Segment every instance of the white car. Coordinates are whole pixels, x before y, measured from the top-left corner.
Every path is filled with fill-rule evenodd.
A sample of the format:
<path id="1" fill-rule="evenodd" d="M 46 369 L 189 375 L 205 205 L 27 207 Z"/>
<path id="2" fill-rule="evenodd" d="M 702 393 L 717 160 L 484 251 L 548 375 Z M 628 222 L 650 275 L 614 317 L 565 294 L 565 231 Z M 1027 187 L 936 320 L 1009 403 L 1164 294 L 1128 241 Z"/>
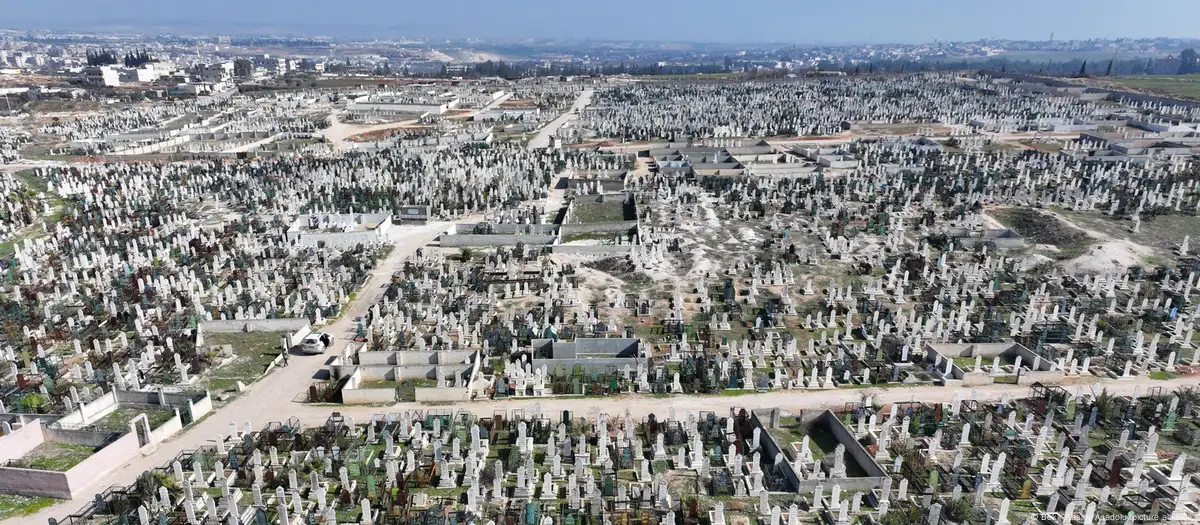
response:
<path id="1" fill-rule="evenodd" d="M 304 354 L 315 355 L 324 353 L 329 346 L 331 346 L 333 339 L 330 334 L 319 332 L 315 332 L 306 336 L 299 345 L 299 351 Z"/>

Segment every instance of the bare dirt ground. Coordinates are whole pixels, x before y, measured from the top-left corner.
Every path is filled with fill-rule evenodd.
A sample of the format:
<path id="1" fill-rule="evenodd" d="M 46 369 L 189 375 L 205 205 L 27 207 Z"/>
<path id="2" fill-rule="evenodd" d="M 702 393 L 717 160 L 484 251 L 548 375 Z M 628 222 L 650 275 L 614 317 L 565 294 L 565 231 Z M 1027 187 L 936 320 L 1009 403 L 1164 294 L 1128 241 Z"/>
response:
<path id="1" fill-rule="evenodd" d="M 1060 213 L 1049 212 L 1049 214 L 1071 227 L 1079 230 L 1100 242 L 1090 247 L 1085 254 L 1065 262 L 1064 266 L 1070 270 L 1089 273 L 1103 273 L 1120 272 L 1131 266 L 1141 265 L 1148 257 L 1155 255 L 1155 249 L 1126 239 L 1119 239 L 1101 231 L 1080 226 Z"/>
<path id="2" fill-rule="evenodd" d="M 1108 231 L 1083 225 L 1067 214 L 1049 210 L 1038 210 L 1038 212 L 1059 221 L 1065 226 L 1083 233 L 1094 242 L 1087 246 L 1082 254 L 1059 262 L 1062 267 L 1071 271 L 1085 273 L 1110 273 L 1122 271 L 1131 266 L 1141 265 L 1160 252 L 1152 247 L 1113 235 Z M 1008 227 L 991 215 L 985 212 L 982 217 L 986 228 L 1003 229 Z M 1050 252 L 1058 252 L 1059 248 L 1052 245 L 1033 245 L 1034 249 Z M 1003 210 L 1009 207 L 995 207 L 991 210 Z"/>
<path id="3" fill-rule="evenodd" d="M 321 133 L 331 144 L 334 150 L 340 151 L 350 148 L 350 143 L 347 139 L 355 136 L 410 126 L 417 124 L 417 120 L 409 120 L 370 125 L 357 125 L 344 122 L 332 115 L 330 126 Z"/>

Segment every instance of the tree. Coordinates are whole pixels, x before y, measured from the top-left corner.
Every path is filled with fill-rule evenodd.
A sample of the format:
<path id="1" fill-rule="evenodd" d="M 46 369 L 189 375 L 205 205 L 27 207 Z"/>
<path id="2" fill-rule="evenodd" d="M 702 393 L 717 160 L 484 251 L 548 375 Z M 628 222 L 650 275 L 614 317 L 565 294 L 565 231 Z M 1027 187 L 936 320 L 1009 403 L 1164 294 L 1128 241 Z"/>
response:
<path id="1" fill-rule="evenodd" d="M 1087 76 L 1087 61 L 1085 60 L 1082 64 L 1080 68 L 1079 72 L 1077 76 L 1081 78 Z"/>
<path id="2" fill-rule="evenodd" d="M 1114 59 L 1110 59 L 1110 61 L 1108 64 L 1106 71 L 1105 76 L 1111 76 L 1113 71 Z"/>
<path id="3" fill-rule="evenodd" d="M 103 49 L 101 50 L 88 50 L 86 54 L 87 62 L 89 66 L 94 66 L 113 65 L 118 63 L 118 59 L 116 53 L 111 50 Z"/>
<path id="4" fill-rule="evenodd" d="M 1180 64 L 1178 74 L 1183 75 L 1200 72 L 1200 64 L 1198 64 L 1197 54 L 1195 50 L 1191 48 L 1183 50 L 1180 54 Z"/>
<path id="5" fill-rule="evenodd" d="M 242 58 L 234 60 L 234 75 L 237 77 L 241 77 L 245 78 L 251 76 L 253 71 L 253 66 L 250 60 Z"/>
<path id="6" fill-rule="evenodd" d="M 134 68 L 139 67 L 147 63 L 154 62 L 154 58 L 144 49 L 135 52 L 131 51 L 126 54 L 124 58 L 124 66 Z"/>

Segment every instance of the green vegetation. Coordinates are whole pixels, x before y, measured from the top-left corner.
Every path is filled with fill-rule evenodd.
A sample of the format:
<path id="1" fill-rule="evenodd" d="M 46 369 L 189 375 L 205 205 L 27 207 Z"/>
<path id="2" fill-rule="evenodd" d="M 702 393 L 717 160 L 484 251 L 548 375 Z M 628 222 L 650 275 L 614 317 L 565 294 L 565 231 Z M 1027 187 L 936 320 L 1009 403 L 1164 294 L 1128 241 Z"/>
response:
<path id="1" fill-rule="evenodd" d="M 573 211 L 569 223 L 576 224 L 601 223 L 604 222 L 617 222 L 625 220 L 624 204 L 621 200 L 610 201 L 604 202 L 587 202 L 583 203 L 577 202 L 573 205 Z"/>
<path id="2" fill-rule="evenodd" d="M 92 425 L 93 428 L 100 431 L 120 432 L 129 430 L 129 422 L 140 414 L 145 413 L 149 421 L 151 429 L 156 429 L 174 416 L 174 410 L 147 410 L 135 408 L 118 408 Z"/>
<path id="3" fill-rule="evenodd" d="M 1138 233 L 1132 233 L 1133 222 L 1097 213 L 1087 213 L 1055 208 L 1050 209 L 1078 226 L 1119 239 L 1127 239 L 1165 253 L 1172 252 L 1182 240 L 1184 235 L 1193 234 L 1200 230 L 1200 217 L 1177 214 L 1151 216 L 1143 217 Z"/>
<path id="4" fill-rule="evenodd" d="M 358 388 L 363 389 L 395 388 L 398 386 L 397 382 L 393 380 L 365 380 L 360 383 Z"/>
<path id="5" fill-rule="evenodd" d="M 1174 379 L 1181 376 L 1179 374 L 1174 372 L 1168 371 L 1155 371 L 1149 373 L 1150 379 L 1155 380 L 1169 380 Z"/>
<path id="6" fill-rule="evenodd" d="M 204 381 L 211 391 L 222 392 L 234 389 L 238 380 L 246 384 L 256 380 L 262 375 L 266 368 L 280 353 L 279 344 L 284 332 L 234 332 L 206 334 L 206 345 L 231 345 L 236 359 L 226 364 L 209 371 Z"/>
<path id="7" fill-rule="evenodd" d="M 399 399 L 402 401 L 415 401 L 415 392 L 416 388 L 429 388 L 438 386 L 435 380 L 422 379 L 401 380 L 397 386 Z M 394 381 L 391 384 L 396 385 Z"/>
<path id="8" fill-rule="evenodd" d="M 6 520 L 23 516 L 34 514 L 56 503 L 55 499 L 43 497 L 30 497 L 0 494 L 0 520 Z"/>
<path id="9" fill-rule="evenodd" d="M 33 170 L 22 170 L 12 175 L 26 187 L 23 191 L 28 191 L 27 195 L 34 195 L 42 192 L 50 203 L 51 212 L 43 217 L 47 227 L 52 226 L 62 219 L 68 212 L 70 203 L 57 195 L 48 191 L 49 186 L 46 181 L 38 177 Z M 36 222 L 14 233 L 13 239 L 0 243 L 0 258 L 11 257 L 15 252 L 15 247 L 22 241 L 26 239 L 37 239 L 47 235 Z"/>
<path id="10" fill-rule="evenodd" d="M 1093 243 L 1093 239 L 1083 232 L 1055 218 L 1035 209 L 1023 208 L 1000 208 L 989 212 L 996 219 L 1022 236 L 1031 243 L 1051 245 L 1061 250 L 1055 256 L 1060 259 L 1071 259 L 1082 255 Z"/>
<path id="11" fill-rule="evenodd" d="M 66 472 L 86 459 L 94 453 L 94 448 L 89 446 L 74 445 L 52 442 L 44 442 L 22 458 L 12 462 L 12 466 L 20 468 L 61 472 Z"/>
<path id="12" fill-rule="evenodd" d="M 1200 99 L 1200 75 L 1194 74 L 1190 75 L 1146 75 L 1112 78 L 1111 82 L 1127 88 L 1148 91 L 1170 96 L 1196 99 Z"/>
<path id="13" fill-rule="evenodd" d="M 21 396 L 20 403 L 25 412 L 30 413 L 40 413 L 43 408 L 49 404 L 50 400 L 46 395 L 37 392 L 33 392 Z"/>
<path id="14" fill-rule="evenodd" d="M 607 241 L 612 242 L 618 234 L 623 236 L 623 233 L 617 232 L 597 232 L 595 233 L 584 233 L 563 235 L 562 240 L 563 243 L 592 240 Z"/>

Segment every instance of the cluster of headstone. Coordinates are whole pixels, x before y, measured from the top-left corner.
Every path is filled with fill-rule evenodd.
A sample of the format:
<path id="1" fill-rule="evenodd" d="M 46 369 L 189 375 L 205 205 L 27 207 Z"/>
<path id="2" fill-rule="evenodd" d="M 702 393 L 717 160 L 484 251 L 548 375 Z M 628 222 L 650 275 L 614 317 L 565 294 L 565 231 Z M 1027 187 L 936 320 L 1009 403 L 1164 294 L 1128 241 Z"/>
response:
<path id="1" fill-rule="evenodd" d="M 127 106 L 93 115 L 88 115 L 57 120 L 37 128 L 39 133 L 58 136 L 65 140 L 95 139 L 140 130 L 153 130 L 169 124 L 173 121 L 196 116 L 200 111 L 218 112 L 232 104 L 228 99 L 197 99 L 191 100 L 156 103 L 151 105 Z"/>
<path id="2" fill-rule="evenodd" d="M 796 82 L 732 83 L 641 83 L 601 89 L 585 115 L 586 126 L 600 136 L 649 141 L 662 138 L 820 135 L 839 134 L 846 122 L 967 124 L 974 119 L 997 119 L 1015 117 L 1023 124 L 1041 118 L 1090 118 L 1104 109 L 1099 103 L 1067 97 L 1037 96 L 1004 84 L 986 84 L 967 81 L 954 74 L 927 73 L 895 77 L 838 77 Z"/>
<path id="3" fill-rule="evenodd" d="M 1047 370 L 1064 379 L 1083 374 L 1129 379 L 1200 360 L 1192 335 L 1197 312 L 1189 297 L 1198 280 L 1194 270 L 1121 268 L 1100 276 L 1056 268 L 1037 258 L 1016 256 L 985 246 L 964 248 L 966 234 L 981 229 L 981 203 L 1050 204 L 1122 217 L 1194 210 L 1199 203 L 1182 166 L 1096 165 L 1032 152 L 1020 155 L 980 152 L 952 155 L 926 149 L 917 141 L 884 140 L 851 142 L 842 150 L 864 160 L 862 166 L 828 177 L 822 173 L 793 178 L 699 176 L 685 173 L 648 175 L 630 184 L 645 211 L 626 263 L 630 270 L 687 276 L 687 284 L 658 296 L 632 297 L 623 286 L 595 286 L 561 258 L 530 260 L 528 246 L 489 252 L 466 263 L 429 253 L 413 259 L 380 305 L 379 318 L 368 318 L 377 349 L 484 348 L 484 354 L 513 359 L 513 365 L 489 380 L 505 395 L 578 394 L 590 384 L 625 393 L 714 393 L 723 389 L 770 390 L 900 382 L 929 383 L 954 376 L 952 356 L 926 345 L 1015 341 L 1027 346 L 1033 357 L 974 357 L 975 366 L 960 362 L 963 371 L 996 377 Z M 654 319 L 668 333 L 651 337 L 642 362 L 581 381 L 576 370 L 531 365 L 526 340 L 617 335 L 637 317 Z M 714 215 L 753 229 L 765 240 L 736 255 L 711 252 L 702 238 Z M 508 208 L 488 224 L 537 224 L 538 212 Z M 693 258 L 674 255 L 706 250 L 718 266 L 698 271 Z M 849 284 L 825 272 L 833 264 L 858 278 Z M 700 332 L 699 338 L 669 330 L 686 324 Z M 1189 237 L 1183 236 L 1177 251 L 1186 265 Z M 665 356 L 675 370 L 648 361 Z M 485 223 L 475 233 L 496 232 Z"/>
<path id="4" fill-rule="evenodd" d="M 20 149 L 32 140 L 28 132 L 14 128 L 4 127 L 0 129 L 0 165 L 12 163 L 20 159 L 21 155 Z"/>
<path id="5" fill-rule="evenodd" d="M 32 227 L 40 223 L 43 215 L 51 213 L 51 204 L 44 194 L 36 191 L 30 187 L 15 174 L 6 172 L 0 172 L 0 195 L 3 201 L 0 205 L 0 242 L 11 242 L 16 239 L 19 233 L 26 232 Z"/>
<path id="6" fill-rule="evenodd" d="M 139 517 L 141 524 L 288 523 L 295 519 L 381 524 L 450 517 L 461 522 L 500 523 L 513 512 L 526 523 L 609 523 L 635 516 L 653 523 L 675 524 L 677 517 L 729 524 L 742 517 L 777 525 L 807 523 L 821 519 L 845 525 L 866 516 L 876 521 L 916 516 L 931 523 L 1027 523 L 1039 516 L 1083 524 L 1132 523 L 1132 518 L 1183 521 L 1197 519 L 1189 505 L 1197 483 L 1193 457 L 1161 448 L 1162 440 L 1200 440 L 1195 421 L 1196 394 L 1116 397 L 1052 389 L 1034 389 L 1029 397 L 989 403 L 958 395 L 948 404 L 913 401 L 877 407 L 869 397 L 840 411 L 786 414 L 778 409 L 677 414 L 672 408 L 665 418 L 594 412 L 583 418 L 568 412 L 546 414 L 537 403 L 529 410 L 482 414 L 434 409 L 375 415 L 363 424 L 335 412 L 321 427 L 300 428 L 294 420 L 253 428 L 250 422 L 230 423 L 229 434 L 215 436 L 214 444 L 183 454 L 159 470 L 171 483 L 145 474 L 137 485 L 151 492 L 139 501 L 128 500 L 136 493 L 110 490 L 79 516 L 84 518 Z"/>
<path id="7" fill-rule="evenodd" d="M 81 384 L 134 390 L 146 382 L 185 383 L 222 357 L 208 357 L 196 325 L 211 320 L 302 318 L 318 323 L 337 314 L 367 277 L 370 261 L 382 254 L 382 245 L 363 245 L 340 248 L 301 248 L 288 242 L 284 234 L 293 216 L 211 216 L 220 212 L 222 194 L 212 191 L 215 177 L 182 165 L 158 166 L 110 165 L 39 170 L 35 176 L 45 180 L 49 192 L 68 202 L 69 211 L 42 236 L 26 236 L 14 245 L 15 253 L 3 272 L 2 293 L 6 336 L 2 349 L 22 390 L 40 376 L 45 384 L 68 377 Z"/>

